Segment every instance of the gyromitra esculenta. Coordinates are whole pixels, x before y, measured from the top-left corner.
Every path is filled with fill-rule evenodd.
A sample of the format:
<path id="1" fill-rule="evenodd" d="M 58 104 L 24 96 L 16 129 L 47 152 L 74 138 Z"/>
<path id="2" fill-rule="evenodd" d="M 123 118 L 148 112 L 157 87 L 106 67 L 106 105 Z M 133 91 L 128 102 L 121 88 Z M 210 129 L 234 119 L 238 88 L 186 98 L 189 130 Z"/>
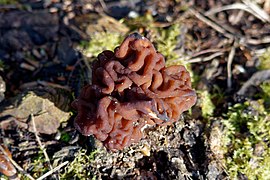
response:
<path id="1" fill-rule="evenodd" d="M 11 152 L 8 149 L 8 148 L 0 143 L 1 148 L 0 153 L 0 175 L 1 173 L 3 174 L 11 179 L 18 179 L 15 177 L 17 172 L 15 167 L 13 165 L 10 160 L 10 158 L 12 158 Z M 6 154 L 3 153 L 5 152 Z"/>
<path id="2" fill-rule="evenodd" d="M 75 120 L 75 127 L 84 135 L 93 135 L 105 145 L 109 149 L 113 151 L 122 149 L 132 143 L 138 142 L 143 137 L 142 130 L 145 125 L 169 125 L 180 119 L 181 113 L 187 110 L 196 103 L 196 93 L 192 90 L 189 72 L 183 66 L 177 65 L 165 67 L 165 60 L 162 54 L 158 53 L 151 42 L 147 39 L 136 33 L 128 36 L 114 52 L 106 50 L 99 54 L 97 59 L 92 63 L 92 84 L 87 85 L 82 89 L 79 97 L 71 104 L 79 112 Z"/>

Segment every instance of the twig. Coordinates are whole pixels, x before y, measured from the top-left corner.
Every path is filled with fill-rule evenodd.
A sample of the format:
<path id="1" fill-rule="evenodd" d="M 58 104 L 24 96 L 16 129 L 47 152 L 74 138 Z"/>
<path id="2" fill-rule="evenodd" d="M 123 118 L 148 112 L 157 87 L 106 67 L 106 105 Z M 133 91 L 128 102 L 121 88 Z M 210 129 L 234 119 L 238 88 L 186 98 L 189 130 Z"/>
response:
<path id="1" fill-rule="evenodd" d="M 210 53 L 224 52 L 226 50 L 222 49 L 206 49 L 204 50 L 203 50 L 193 54 L 192 57 L 194 58 L 201 55 L 209 53 Z"/>
<path id="2" fill-rule="evenodd" d="M 257 17 L 263 21 L 264 22 L 270 22 L 270 16 L 261 8 L 255 3 L 249 0 L 242 0 L 243 2 L 243 3 L 247 5 L 250 10 L 251 8 L 252 13 L 250 14 L 258 15 L 255 17 Z"/>
<path id="3" fill-rule="evenodd" d="M 89 39 L 88 35 L 81 30 L 77 27 L 71 24 L 70 23 L 69 28 L 70 28 L 76 32 L 85 40 Z"/>
<path id="4" fill-rule="evenodd" d="M 19 165 L 10 157 L 9 156 L 6 152 L 2 146 L 0 146 L 0 149 L 2 152 L 9 160 L 20 172 L 26 176 L 31 180 L 35 180 L 35 178 L 34 178 L 22 168 L 19 166 L 21 165 Z"/>
<path id="5" fill-rule="evenodd" d="M 201 57 L 195 58 L 188 60 L 188 63 L 192 63 L 203 62 L 209 61 L 215 58 L 224 54 L 223 52 L 217 52 L 215 53 L 214 53 L 207 57 L 202 57 L 204 58 Z"/>
<path id="6" fill-rule="evenodd" d="M 54 87 L 53 88 L 63 89 L 70 92 L 71 91 L 70 87 L 66 86 L 62 86 L 62 85 L 51 82 L 44 81 L 38 80 L 37 81 L 27 82 L 29 83 L 25 83 L 19 87 L 21 88 L 19 89 L 27 89 L 40 85 L 47 87 L 46 86 Z"/>
<path id="7" fill-rule="evenodd" d="M 87 78 L 90 78 L 86 80 L 88 81 L 87 82 L 90 84 L 92 82 L 90 82 L 92 78 L 92 69 L 90 63 L 89 65 L 89 61 L 86 60 L 88 59 L 82 58 L 82 60 L 84 63 L 86 67 L 86 72 Z M 79 64 L 82 65 L 82 63 Z"/>
<path id="8" fill-rule="evenodd" d="M 34 114 L 30 114 L 30 120 L 32 123 L 34 133 L 37 141 L 40 147 L 40 148 L 42 151 L 49 166 L 50 170 L 54 169 L 53 168 L 50 162 L 50 160 L 45 148 L 44 147 L 44 146 L 41 141 L 38 135 L 37 129 L 36 128 L 35 119 L 33 115 Z"/>
<path id="9" fill-rule="evenodd" d="M 234 39 L 234 35 L 231 35 L 233 34 L 227 32 L 226 30 L 216 23 L 210 20 L 203 15 L 199 12 L 195 10 L 192 8 L 190 8 L 189 11 L 196 17 L 200 20 L 202 21 L 217 31 L 222 34 L 226 37 L 230 39 Z"/>
<path id="10" fill-rule="evenodd" d="M 232 76 L 232 72 L 231 68 L 234 56 L 235 56 L 235 48 L 236 44 L 235 42 L 231 48 L 228 58 L 227 67 L 227 85 L 228 89 L 231 89 L 232 83 L 232 78 L 231 80 Z"/>
<path id="11" fill-rule="evenodd" d="M 104 0 L 99 0 L 100 3 L 104 11 L 107 12 L 108 10 L 106 3 L 105 4 Z"/>
<path id="12" fill-rule="evenodd" d="M 270 36 L 265 36 L 267 37 L 263 37 L 262 39 L 244 39 L 242 40 L 243 42 L 251 45 L 255 45 L 266 44 L 270 43 Z"/>
<path id="13" fill-rule="evenodd" d="M 5 10 L 9 10 L 20 9 L 23 7 L 20 5 L 16 5 L 11 4 L 7 5 L 1 5 L 0 7 L 0 11 Z"/>
<path id="14" fill-rule="evenodd" d="M 241 3 L 236 3 L 220 7 L 214 8 L 206 12 L 205 13 L 206 16 L 210 16 L 222 11 L 238 9 L 238 10 L 242 10 L 247 12 L 253 15 L 259 19 L 263 22 L 269 22 L 270 19 L 268 14 L 263 10 L 257 6 L 257 5 L 253 3 L 248 1 L 244 1 L 245 4 Z"/>
<path id="15" fill-rule="evenodd" d="M 251 86 L 258 86 L 265 81 L 270 80 L 270 70 L 262 70 L 260 71 L 259 71 L 253 74 L 249 80 L 245 82 L 237 93 L 239 95 L 247 96 L 248 95 L 248 91 Z"/>
<path id="16" fill-rule="evenodd" d="M 70 87 L 66 86 L 63 86 L 59 84 L 57 84 L 50 82 L 42 81 L 39 80 L 37 81 L 39 85 L 40 84 L 44 86 L 50 86 L 56 88 L 62 89 L 66 90 L 70 92 L 71 91 Z"/>
<path id="17" fill-rule="evenodd" d="M 226 30 L 220 25 L 204 16 L 204 15 L 197 11 L 192 8 L 190 8 L 189 11 L 190 12 L 196 17 L 200 20 L 207 24 L 207 25 L 211 27 L 218 32 L 223 34 L 226 37 L 230 39 L 236 39 L 236 37 L 232 34 L 234 33 L 226 32 L 229 30 Z M 264 37 L 261 39 L 254 39 L 248 38 L 248 39 L 242 36 L 240 36 L 238 37 L 239 41 L 239 44 L 241 44 L 245 46 L 247 46 L 247 44 L 252 45 L 266 44 L 270 43 L 270 37 L 268 36 Z M 222 7 L 218 9 L 216 9 L 206 12 L 207 15 L 212 15 L 210 14 L 215 13 L 222 10 L 226 10 L 232 8 L 231 4 L 230 6 L 229 4 L 228 6 L 222 9 Z M 261 19 L 262 17 L 257 17 L 264 21 L 270 21 L 269 16 L 265 17 L 264 14 L 263 17 L 266 20 Z M 256 12 L 254 12 L 255 7 L 254 6 L 251 13 L 256 14 Z M 247 5 L 239 3 L 238 4 L 241 4 L 241 6 L 247 6 Z M 264 13 L 260 12 L 261 16 L 263 14 L 266 13 L 261 9 Z M 249 2 L 245 1 L 247 3 L 251 3 Z M 235 4 L 234 3 L 234 7 L 235 9 Z M 237 4 L 236 5 L 238 6 Z"/>
<path id="18" fill-rule="evenodd" d="M 44 179 L 55 172 L 59 170 L 64 166 L 68 164 L 68 161 L 66 161 L 64 162 L 53 169 L 49 171 L 37 179 L 38 180 L 43 180 Z"/>

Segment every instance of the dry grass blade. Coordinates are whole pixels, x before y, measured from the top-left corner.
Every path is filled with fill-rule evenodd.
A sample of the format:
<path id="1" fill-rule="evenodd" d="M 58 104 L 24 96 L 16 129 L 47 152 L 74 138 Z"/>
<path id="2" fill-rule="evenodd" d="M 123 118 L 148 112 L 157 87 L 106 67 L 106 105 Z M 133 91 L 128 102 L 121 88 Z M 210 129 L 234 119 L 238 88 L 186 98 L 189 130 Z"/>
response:
<path id="1" fill-rule="evenodd" d="M 247 0 L 243 0 L 243 4 L 244 3 L 251 9 L 253 13 L 250 14 L 253 14 L 254 12 L 254 15 L 257 15 L 259 19 L 260 18 L 263 22 L 270 22 L 270 16 L 261 8 L 255 3 L 253 1 Z"/>
<path id="2" fill-rule="evenodd" d="M 58 166 L 53 169 L 52 169 L 37 179 L 38 180 L 43 180 L 44 179 L 55 172 L 59 170 L 63 167 L 68 164 L 68 161 L 66 161 L 64 162 Z"/>
<path id="3" fill-rule="evenodd" d="M 270 22 L 270 18 L 268 14 L 262 9 L 257 5 L 249 1 L 244 1 L 245 4 L 241 3 L 236 3 L 220 7 L 213 8 L 206 12 L 205 13 L 206 16 L 210 16 L 222 11 L 231 10 L 242 10 L 247 12 L 253 15 L 259 19 L 263 22 Z"/>
<path id="4" fill-rule="evenodd" d="M 215 58 L 223 55 L 225 53 L 221 52 L 217 52 L 215 53 L 214 53 L 209 56 L 205 57 L 201 57 L 195 58 L 188 60 L 189 63 L 193 63 L 204 62 L 209 61 Z"/>
<path id="5" fill-rule="evenodd" d="M 267 44 L 270 43 L 270 36 L 266 36 L 266 37 L 261 38 L 263 39 L 244 39 L 243 41 L 248 44 L 253 45 Z"/>
<path id="6" fill-rule="evenodd" d="M 236 46 L 235 42 L 234 44 L 231 48 L 228 58 L 227 67 L 227 85 L 228 89 L 231 89 L 232 85 L 232 66 L 231 68 L 233 60 L 233 59 L 235 55 Z"/>
<path id="7" fill-rule="evenodd" d="M 218 32 L 222 34 L 226 37 L 230 39 L 233 39 L 234 37 L 234 35 L 230 33 L 229 33 L 223 28 L 215 22 L 212 21 L 199 12 L 192 8 L 190 8 L 189 11 L 196 17 L 200 20 L 202 21 L 214 29 Z"/>
<path id="8" fill-rule="evenodd" d="M 34 133 L 37 141 L 40 147 L 40 148 L 42 151 L 49 166 L 50 170 L 54 169 L 53 168 L 50 162 L 50 160 L 45 148 L 40 139 L 36 128 L 35 119 L 33 115 L 34 114 L 30 114 L 30 120 L 32 123 Z M 59 178 L 60 177 L 56 178 L 59 179 Z"/>
<path id="9" fill-rule="evenodd" d="M 108 9 L 106 3 L 105 4 L 104 0 L 99 0 L 100 5 L 101 3 L 101 7 L 102 7 L 104 12 L 108 12 Z"/>

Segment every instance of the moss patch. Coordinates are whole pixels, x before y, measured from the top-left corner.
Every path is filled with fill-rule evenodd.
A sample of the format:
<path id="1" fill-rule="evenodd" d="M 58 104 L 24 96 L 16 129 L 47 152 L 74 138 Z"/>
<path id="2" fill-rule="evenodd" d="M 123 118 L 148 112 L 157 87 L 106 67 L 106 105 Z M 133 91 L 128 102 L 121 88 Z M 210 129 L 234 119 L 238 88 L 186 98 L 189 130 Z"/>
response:
<path id="1" fill-rule="evenodd" d="M 93 160 L 96 153 L 96 151 L 94 151 L 89 154 L 86 153 L 88 152 L 84 149 L 82 149 L 75 155 L 75 159 L 66 167 L 64 172 L 60 175 L 61 179 L 68 179 L 81 180 L 85 180 L 92 179 L 90 178 L 91 176 L 93 180 L 94 179 L 96 178 L 92 175 L 91 175 L 88 167 L 89 167 L 92 160 Z"/>
<path id="2" fill-rule="evenodd" d="M 270 69 L 270 47 L 268 48 L 267 48 L 265 52 L 259 57 L 260 61 L 260 64 L 258 68 L 262 70 Z"/>
<path id="3" fill-rule="evenodd" d="M 81 42 L 82 53 L 88 57 L 95 57 L 100 53 L 105 50 L 111 50 L 113 51 L 115 47 L 119 45 L 123 39 L 123 37 L 120 33 L 104 32 L 98 32 L 93 35 L 91 40 L 88 42 L 89 41 L 85 41 Z"/>
<path id="4" fill-rule="evenodd" d="M 238 178 L 241 174 L 245 176 L 249 179 L 270 179 L 270 148 L 269 150 L 270 142 L 269 140 L 270 136 L 270 114 L 265 111 L 263 104 L 260 103 L 263 101 L 259 101 L 253 102 L 248 101 L 243 104 L 235 104 L 234 106 L 229 108 L 229 111 L 226 116 L 226 120 L 223 121 L 225 127 L 223 143 L 226 154 L 225 155 L 225 160 L 226 168 L 228 173 L 231 178 Z"/>

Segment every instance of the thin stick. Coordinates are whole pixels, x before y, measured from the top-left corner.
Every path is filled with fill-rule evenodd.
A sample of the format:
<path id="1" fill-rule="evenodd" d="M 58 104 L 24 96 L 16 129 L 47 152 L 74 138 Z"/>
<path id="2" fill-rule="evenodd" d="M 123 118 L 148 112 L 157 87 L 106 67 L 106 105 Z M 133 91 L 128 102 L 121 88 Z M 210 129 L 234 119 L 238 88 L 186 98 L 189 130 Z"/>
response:
<path id="1" fill-rule="evenodd" d="M 243 10 L 253 15 L 257 18 L 261 20 L 263 22 L 269 22 L 269 16 L 265 11 L 260 8 L 255 4 L 251 2 L 247 1 L 244 1 L 245 4 L 241 3 L 236 3 L 220 7 L 213 8 L 206 12 L 205 13 L 206 16 L 210 16 L 215 14 L 216 13 L 223 11 L 236 9 L 241 10 Z"/>
<path id="2" fill-rule="evenodd" d="M 2 152 L 9 160 L 22 174 L 26 175 L 29 179 L 34 180 L 36 179 L 34 178 L 22 168 L 19 166 L 21 165 L 19 165 L 10 157 L 9 156 L 6 152 L 2 146 L 0 146 L 0 149 Z"/>
<path id="3" fill-rule="evenodd" d="M 232 76 L 232 72 L 231 67 L 233 60 L 233 59 L 235 55 L 235 42 L 234 44 L 231 48 L 228 58 L 227 67 L 227 85 L 228 89 L 231 89 L 232 85 L 232 78 L 231 80 Z"/>
<path id="4" fill-rule="evenodd" d="M 244 39 L 245 42 L 251 45 L 255 45 L 266 44 L 270 43 L 270 36 L 266 36 L 266 37 L 261 38 L 263 39 Z"/>
<path id="5" fill-rule="evenodd" d="M 242 0 L 244 4 L 246 4 L 252 12 L 251 14 L 253 14 L 264 22 L 270 22 L 270 17 L 267 12 L 265 12 L 262 8 L 257 5 L 258 4 L 249 0 Z"/>
<path id="6" fill-rule="evenodd" d="M 106 3 L 105 4 L 104 0 L 99 0 L 100 3 L 104 11 L 107 12 L 108 10 Z"/>
<path id="7" fill-rule="evenodd" d="M 38 180 L 42 180 L 48 176 L 59 170 L 64 166 L 68 164 L 68 161 L 66 161 L 64 162 L 53 169 L 49 171 L 37 179 Z"/>
<path id="8" fill-rule="evenodd" d="M 216 23 L 210 20 L 203 15 L 199 12 L 191 8 L 188 10 L 196 17 L 200 20 L 207 24 L 207 25 L 211 27 L 222 34 L 226 37 L 230 39 L 233 39 L 234 37 L 233 35 L 227 32 L 226 31 L 226 30 Z"/>
<path id="9" fill-rule="evenodd" d="M 66 86 L 64 86 L 50 82 L 45 81 L 37 80 L 37 83 L 42 85 L 45 86 L 50 86 L 56 88 L 62 89 L 66 90 L 70 92 L 71 91 L 70 87 Z"/>
<path id="10" fill-rule="evenodd" d="M 225 53 L 221 52 L 217 52 L 212 54 L 209 56 L 201 58 L 203 57 L 201 57 L 190 59 L 188 61 L 189 63 L 193 63 L 204 62 L 209 61 L 219 56 L 221 56 Z"/>
<path id="11" fill-rule="evenodd" d="M 222 49 L 206 49 L 204 50 L 203 50 L 193 54 L 192 57 L 194 57 L 194 58 L 201 55 L 209 53 L 223 52 L 226 50 Z"/>
<path id="12" fill-rule="evenodd" d="M 37 129 L 36 128 L 35 119 L 33 115 L 34 114 L 30 114 L 30 121 L 32 122 L 33 128 L 34 133 L 37 141 L 40 147 L 40 148 L 42 151 L 49 166 L 50 170 L 54 169 L 53 168 L 50 162 L 50 160 L 45 148 L 44 147 L 44 146 L 41 141 L 38 135 Z"/>

